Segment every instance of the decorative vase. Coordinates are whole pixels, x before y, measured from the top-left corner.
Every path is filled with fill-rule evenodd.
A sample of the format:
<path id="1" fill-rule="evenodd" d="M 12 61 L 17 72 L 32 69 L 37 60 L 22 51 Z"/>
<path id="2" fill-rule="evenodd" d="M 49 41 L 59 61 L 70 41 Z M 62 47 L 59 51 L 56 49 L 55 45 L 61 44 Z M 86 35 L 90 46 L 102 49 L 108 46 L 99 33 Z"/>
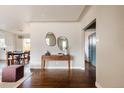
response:
<path id="1" fill-rule="evenodd" d="M 45 54 L 46 56 L 50 56 L 51 55 L 49 51 L 48 50 Z"/>

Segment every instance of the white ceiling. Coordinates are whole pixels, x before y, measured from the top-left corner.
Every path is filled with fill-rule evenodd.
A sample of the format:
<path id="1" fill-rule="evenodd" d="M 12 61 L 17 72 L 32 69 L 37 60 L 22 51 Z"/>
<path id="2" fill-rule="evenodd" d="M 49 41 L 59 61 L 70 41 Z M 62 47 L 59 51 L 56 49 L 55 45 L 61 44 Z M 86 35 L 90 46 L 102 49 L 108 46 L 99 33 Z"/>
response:
<path id="1" fill-rule="evenodd" d="M 32 16 L 31 21 L 77 21 L 81 13 L 84 8 L 84 6 L 80 6 L 76 5 L 75 6 L 73 5 L 63 6 L 59 5 L 61 6 L 57 5 L 55 6 L 51 6 L 47 5 L 49 6 L 37 6 L 33 7 L 32 12 Z"/>
<path id="2" fill-rule="evenodd" d="M 82 12 L 83 11 L 85 6 L 81 5 L 35 5 L 33 6 L 29 5 L 31 6 L 26 5 L 28 6 L 20 5 L 16 6 L 18 5 L 14 6 L 10 5 L 4 6 L 6 5 L 1 5 L 0 8 L 0 30 L 21 30 L 23 26 L 24 23 L 29 22 L 42 22 L 46 21 L 48 22 L 53 21 L 51 22 L 56 21 L 60 22 L 65 21 L 63 22 L 68 21 L 78 21 Z"/>

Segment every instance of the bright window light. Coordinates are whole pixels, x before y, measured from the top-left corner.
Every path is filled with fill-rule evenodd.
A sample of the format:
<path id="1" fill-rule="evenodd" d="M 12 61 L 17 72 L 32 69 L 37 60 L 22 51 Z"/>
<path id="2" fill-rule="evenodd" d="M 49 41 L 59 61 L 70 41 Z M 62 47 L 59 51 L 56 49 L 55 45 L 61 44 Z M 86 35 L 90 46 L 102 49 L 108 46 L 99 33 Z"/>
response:
<path id="1" fill-rule="evenodd" d="M 30 39 L 23 39 L 23 51 L 30 51 Z"/>
<path id="2" fill-rule="evenodd" d="M 0 48 L 5 48 L 6 44 L 5 46 L 5 39 L 0 39 Z"/>

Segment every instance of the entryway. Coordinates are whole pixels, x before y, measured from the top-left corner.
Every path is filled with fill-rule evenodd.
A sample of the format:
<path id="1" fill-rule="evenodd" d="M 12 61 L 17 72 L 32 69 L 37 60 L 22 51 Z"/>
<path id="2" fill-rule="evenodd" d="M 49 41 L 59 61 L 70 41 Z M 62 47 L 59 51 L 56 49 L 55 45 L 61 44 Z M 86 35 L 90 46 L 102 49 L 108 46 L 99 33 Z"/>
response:
<path id="1" fill-rule="evenodd" d="M 92 76 L 95 81 L 96 79 L 96 19 L 94 20 L 90 23 L 84 28 L 85 34 L 85 69 L 90 71 L 91 73 L 92 71 Z"/>

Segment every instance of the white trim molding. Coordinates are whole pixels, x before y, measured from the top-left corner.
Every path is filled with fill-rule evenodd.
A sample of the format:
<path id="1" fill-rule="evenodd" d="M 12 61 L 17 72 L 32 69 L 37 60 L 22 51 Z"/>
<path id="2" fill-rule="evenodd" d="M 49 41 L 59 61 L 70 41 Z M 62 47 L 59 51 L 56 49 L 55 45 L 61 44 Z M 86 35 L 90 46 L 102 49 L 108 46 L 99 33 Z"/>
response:
<path id="1" fill-rule="evenodd" d="M 45 67 L 45 69 L 68 69 L 68 67 Z M 31 69 L 41 69 L 41 67 L 39 66 L 30 66 Z M 85 68 L 81 67 L 72 67 L 69 69 L 78 69 L 85 70 Z"/>
<path id="2" fill-rule="evenodd" d="M 95 85 L 97 88 L 103 88 L 96 80 Z"/>

